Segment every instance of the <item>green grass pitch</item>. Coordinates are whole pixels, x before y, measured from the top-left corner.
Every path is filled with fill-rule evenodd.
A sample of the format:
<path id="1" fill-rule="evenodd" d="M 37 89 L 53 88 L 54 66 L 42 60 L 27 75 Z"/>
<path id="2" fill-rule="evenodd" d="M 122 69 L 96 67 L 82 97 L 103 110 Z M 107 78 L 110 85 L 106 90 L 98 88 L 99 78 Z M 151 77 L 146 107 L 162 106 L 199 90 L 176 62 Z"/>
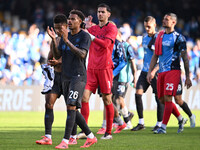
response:
<path id="1" fill-rule="evenodd" d="M 156 135 L 152 133 L 151 128 L 155 125 L 156 121 L 156 111 L 144 111 L 144 117 L 146 129 L 141 131 L 134 132 L 129 130 L 124 130 L 118 134 L 113 134 L 113 140 L 100 140 L 101 135 L 97 135 L 96 133 L 101 126 L 103 113 L 100 111 L 91 111 L 89 119 L 89 126 L 94 134 L 97 136 L 98 142 L 87 149 L 98 150 L 200 150 L 200 111 L 192 111 L 196 116 L 196 128 L 189 128 L 190 123 L 189 120 L 185 126 L 183 133 L 177 134 L 178 123 L 175 117 L 171 115 L 167 128 L 167 134 L 163 135 Z M 35 141 L 40 139 L 44 134 L 44 112 L 0 112 L 0 150 L 51 150 L 55 149 L 54 147 L 60 143 L 63 137 L 64 133 L 64 129 L 66 116 L 66 112 L 54 112 L 54 121 L 52 133 L 53 145 L 39 145 L 35 144 Z M 79 149 L 84 143 L 86 139 L 80 139 L 76 145 L 69 146 L 69 149 Z M 135 115 L 132 121 L 133 126 L 137 125 L 138 121 L 138 117 L 136 112 L 134 111 Z M 181 113 L 184 117 L 188 117 L 185 113 L 181 111 Z M 79 127 L 77 131 L 80 131 Z"/>

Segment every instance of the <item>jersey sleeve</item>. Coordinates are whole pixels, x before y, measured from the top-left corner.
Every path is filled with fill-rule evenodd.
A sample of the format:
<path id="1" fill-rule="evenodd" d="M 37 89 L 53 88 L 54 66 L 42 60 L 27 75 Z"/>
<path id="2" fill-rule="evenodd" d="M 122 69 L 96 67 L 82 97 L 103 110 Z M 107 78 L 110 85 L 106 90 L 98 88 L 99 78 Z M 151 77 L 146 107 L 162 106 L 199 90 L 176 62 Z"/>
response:
<path id="1" fill-rule="evenodd" d="M 109 28 L 107 28 L 107 35 L 106 33 L 105 38 L 110 39 L 114 44 L 117 34 L 118 30 L 117 32 L 117 27 L 116 26 L 112 24 L 112 25 L 109 26 Z"/>
<path id="2" fill-rule="evenodd" d="M 177 38 L 176 43 L 178 47 L 179 50 L 182 51 L 186 51 L 187 50 L 186 45 L 186 40 L 184 36 L 180 34 Z"/>

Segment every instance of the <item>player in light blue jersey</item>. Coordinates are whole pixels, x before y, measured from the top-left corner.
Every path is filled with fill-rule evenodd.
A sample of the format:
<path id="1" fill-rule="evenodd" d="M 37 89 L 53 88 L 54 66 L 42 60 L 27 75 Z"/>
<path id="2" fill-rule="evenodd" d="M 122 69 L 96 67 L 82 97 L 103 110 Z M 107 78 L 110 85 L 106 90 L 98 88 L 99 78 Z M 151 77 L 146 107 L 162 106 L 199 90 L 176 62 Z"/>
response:
<path id="1" fill-rule="evenodd" d="M 153 93 L 155 93 L 155 98 L 157 105 L 157 122 L 153 130 L 153 131 L 157 129 L 161 126 L 163 113 L 164 107 L 159 100 L 157 96 L 157 90 L 156 86 L 157 82 L 157 74 L 158 66 L 154 68 L 153 73 L 153 78 L 151 82 L 152 83 L 148 83 L 146 79 L 150 64 L 154 51 L 154 46 L 156 35 L 156 22 L 155 18 L 151 16 L 147 16 L 144 20 L 144 26 L 147 33 L 143 36 L 142 45 L 144 49 L 144 57 L 143 62 L 144 60 L 143 67 L 143 68 L 136 85 L 136 90 L 135 99 L 137 111 L 139 119 L 139 123 L 130 131 L 136 131 L 140 130 L 145 129 L 144 123 L 143 112 L 143 107 L 142 98 L 143 92 L 144 94 L 150 85 L 151 85 L 152 89 L 153 89 Z"/>

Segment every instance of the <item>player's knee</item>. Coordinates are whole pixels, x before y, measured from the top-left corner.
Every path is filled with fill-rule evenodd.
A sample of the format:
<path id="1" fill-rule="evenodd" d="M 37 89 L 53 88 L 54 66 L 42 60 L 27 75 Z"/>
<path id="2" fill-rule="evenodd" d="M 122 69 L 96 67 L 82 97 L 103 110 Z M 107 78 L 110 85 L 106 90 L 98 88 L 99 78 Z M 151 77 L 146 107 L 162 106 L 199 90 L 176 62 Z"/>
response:
<path id="1" fill-rule="evenodd" d="M 45 106 L 45 108 L 52 109 L 53 109 L 53 107 L 54 105 L 50 103 L 46 103 Z"/>
<path id="2" fill-rule="evenodd" d="M 174 96 L 176 97 L 174 98 L 177 105 L 178 104 L 180 107 L 183 103 L 183 100 L 179 97 Z"/>
<path id="3" fill-rule="evenodd" d="M 85 103 L 89 102 L 89 100 L 88 96 L 84 95 L 83 94 L 82 101 L 82 102 L 86 102 Z"/>
<path id="4" fill-rule="evenodd" d="M 103 100 L 105 105 L 109 105 L 112 104 L 112 100 L 108 98 L 103 98 Z"/>
<path id="5" fill-rule="evenodd" d="M 91 93 L 89 90 L 85 90 L 82 97 L 82 102 L 86 102 L 85 103 L 89 102 L 89 100 Z"/>

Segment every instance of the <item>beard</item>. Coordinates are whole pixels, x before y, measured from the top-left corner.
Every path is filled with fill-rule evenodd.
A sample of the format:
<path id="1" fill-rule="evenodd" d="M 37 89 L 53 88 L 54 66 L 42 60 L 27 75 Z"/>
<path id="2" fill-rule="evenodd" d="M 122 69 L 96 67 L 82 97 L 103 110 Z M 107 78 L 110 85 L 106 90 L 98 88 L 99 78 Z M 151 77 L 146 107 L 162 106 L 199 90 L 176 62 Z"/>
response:
<path id="1" fill-rule="evenodd" d="M 169 28 L 169 26 L 163 24 L 164 29 L 165 28 Z"/>

